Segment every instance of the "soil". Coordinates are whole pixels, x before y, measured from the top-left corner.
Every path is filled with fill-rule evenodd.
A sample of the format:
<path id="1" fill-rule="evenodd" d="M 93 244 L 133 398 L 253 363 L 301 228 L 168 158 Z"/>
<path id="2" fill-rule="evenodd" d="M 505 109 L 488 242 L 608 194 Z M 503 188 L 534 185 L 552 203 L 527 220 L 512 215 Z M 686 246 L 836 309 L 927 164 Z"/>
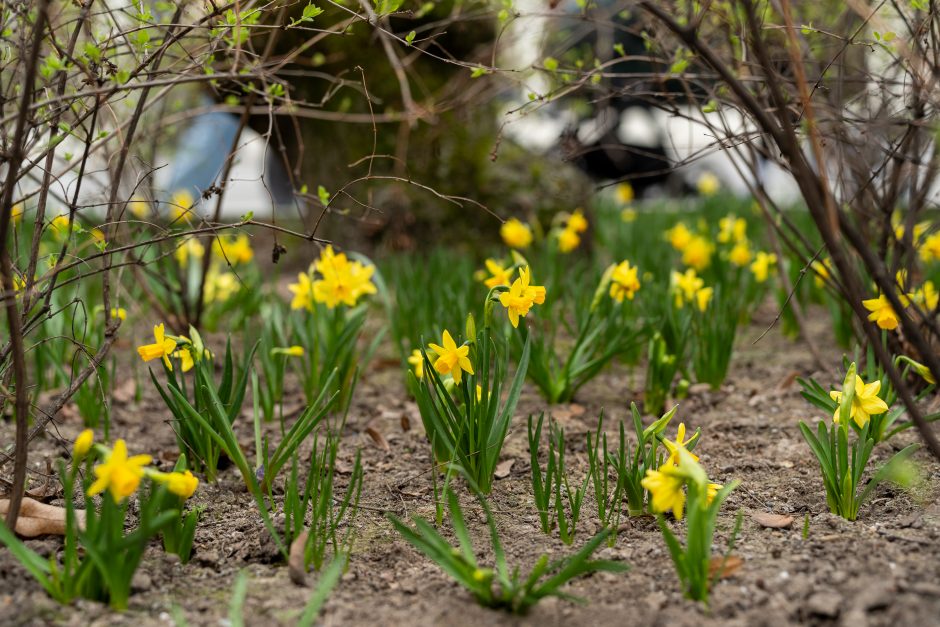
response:
<path id="1" fill-rule="evenodd" d="M 852 523 L 828 513 L 819 468 L 799 432 L 798 421 L 824 417 L 801 398 L 794 376 L 814 373 L 813 361 L 803 344 L 783 338 L 775 329 L 753 344 L 775 315 L 766 307 L 740 336 L 730 376 L 719 392 L 693 386 L 691 396 L 681 402 L 677 420 L 704 431 L 696 451 L 713 481 L 741 480 L 720 515 L 716 543 L 723 548 L 739 510 L 746 516 L 734 553 L 744 564 L 714 586 L 709 607 L 684 599 L 659 529 L 652 517 L 624 518 L 615 546 L 598 552 L 600 557 L 627 561 L 631 568 L 626 574 L 597 574 L 573 581 L 565 591 L 587 599 L 585 604 L 547 598 L 523 618 L 479 607 L 468 593 L 395 534 L 385 515 L 434 517 L 430 452 L 416 407 L 406 394 L 396 361 L 376 359 L 359 383 L 341 445 L 339 468 L 342 480 L 359 448 L 365 473 L 361 509 L 354 523 L 356 539 L 348 570 L 323 608 L 320 621 L 323 625 L 671 625 L 940 625 L 940 465 L 923 450 L 915 455 L 925 482 L 913 492 L 882 485 Z M 234 578 L 243 568 L 250 577 L 243 613 L 247 625 L 294 625 L 312 590 L 291 584 L 285 564 L 272 552 L 256 510 L 235 468 L 228 468 L 216 484 L 202 484 L 191 504 L 205 509 L 196 533 L 193 560 L 185 567 L 151 546 L 135 579 L 129 610 L 119 614 L 88 600 L 64 607 L 53 602 L 7 551 L 0 551 L 0 625 L 168 625 L 177 611 L 192 625 L 226 624 Z M 577 480 L 586 471 L 585 434 L 596 427 L 601 408 L 611 435 L 619 420 L 629 420 L 629 402 L 638 398 L 643 372 L 617 364 L 583 389 L 573 404 L 548 409 L 533 388 L 526 389 L 502 457 L 513 462 L 507 477 L 496 481 L 491 499 L 509 561 L 525 572 L 542 552 L 556 558 L 574 551 L 596 531 L 596 511 L 589 492 L 572 548 L 541 532 L 531 496 L 525 415 L 547 409 L 565 427 L 569 468 Z M 129 398 L 115 402 L 112 433 L 127 440 L 131 452 L 152 452 L 168 468 L 176 450 L 167 412 L 148 384 L 139 404 Z M 77 412 L 65 410 L 52 431 L 30 448 L 31 468 L 42 473 L 60 449 L 59 436 L 70 442 L 82 427 Z M 811 332 L 831 362 L 820 381 L 834 381 L 841 353 L 825 339 L 831 336 L 822 312 L 815 312 Z M 482 511 L 463 493 L 465 507 L 478 552 L 490 556 Z M 918 437 L 911 431 L 875 448 L 872 464 L 877 464 Z M 761 512 L 790 515 L 794 521 L 788 529 L 764 528 L 753 517 Z M 253 451 L 251 420 L 247 414 L 237 424 L 244 447 Z M 41 538 L 27 544 L 47 554 L 60 548 L 60 538 Z M 12 440 L 12 424 L 0 423 L 0 440 Z M 383 435 L 387 450 L 366 433 L 368 426 Z M 42 475 L 31 476 L 33 490 L 42 490 Z M 286 404 L 300 406 L 300 397 L 290 397 Z"/>

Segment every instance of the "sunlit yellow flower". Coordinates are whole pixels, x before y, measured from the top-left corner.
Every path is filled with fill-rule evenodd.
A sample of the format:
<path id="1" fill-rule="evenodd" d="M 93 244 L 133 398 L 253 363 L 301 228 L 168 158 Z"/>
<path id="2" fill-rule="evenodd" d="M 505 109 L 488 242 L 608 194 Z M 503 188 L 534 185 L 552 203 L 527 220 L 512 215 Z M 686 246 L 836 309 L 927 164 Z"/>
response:
<path id="1" fill-rule="evenodd" d="M 105 237 L 104 232 L 97 228 L 92 228 L 89 233 L 94 241 L 100 244 L 105 241 Z"/>
<path id="2" fill-rule="evenodd" d="M 164 324 L 154 325 L 154 335 L 155 341 L 153 344 L 138 346 L 137 350 L 141 358 L 146 362 L 150 361 L 154 359 L 162 358 L 167 367 L 172 371 L 172 364 L 169 358 L 177 346 L 177 342 L 170 338 L 165 337 Z"/>
<path id="3" fill-rule="evenodd" d="M 485 259 L 486 270 L 491 275 L 483 281 L 487 288 L 491 289 L 498 286 L 509 286 L 511 282 L 511 278 L 513 271 L 513 266 L 503 267 L 501 263 L 493 259 Z"/>
<path id="4" fill-rule="evenodd" d="M 715 195 L 719 190 L 721 186 L 719 179 L 713 174 L 709 172 L 705 172 L 699 176 L 696 185 L 699 194 L 706 197 Z"/>
<path id="5" fill-rule="evenodd" d="M 414 349 L 407 360 L 412 367 L 416 378 L 422 379 L 424 375 L 424 360 L 420 349 Z"/>
<path id="6" fill-rule="evenodd" d="M 717 239 L 719 242 L 725 244 L 733 242 L 739 243 L 746 240 L 747 223 L 745 219 L 736 217 L 732 214 L 728 214 L 727 216 L 719 220 L 719 232 Z"/>
<path id="7" fill-rule="evenodd" d="M 14 226 L 16 226 L 20 222 L 22 218 L 25 213 L 24 207 L 22 203 L 17 203 L 12 206 L 11 212 L 11 219 Z"/>
<path id="8" fill-rule="evenodd" d="M 686 429 L 684 423 L 679 423 L 677 430 L 677 434 L 674 442 L 664 438 L 663 443 L 669 452 L 669 456 L 665 462 L 666 465 L 678 465 L 680 461 L 679 449 L 685 449 L 694 460 L 698 461 L 699 457 L 689 451 L 686 447 L 692 440 L 692 436 L 687 440 L 685 439 Z"/>
<path id="9" fill-rule="evenodd" d="M 544 286 L 529 285 L 531 280 L 529 267 L 519 269 L 519 276 L 513 283 L 508 291 L 500 293 L 499 298 L 500 303 L 506 308 L 512 327 L 518 327 L 519 318 L 526 316 L 534 304 L 544 304 L 546 293 Z"/>
<path id="10" fill-rule="evenodd" d="M 682 263 L 701 271 L 709 265 L 713 248 L 711 243 L 703 236 L 695 235 L 688 243 L 682 251 Z"/>
<path id="11" fill-rule="evenodd" d="M 868 319 L 875 322 L 879 328 L 887 330 L 893 330 L 897 328 L 899 321 L 896 313 L 892 306 L 884 294 L 880 294 L 878 298 L 862 300 L 862 305 L 871 312 Z"/>
<path id="12" fill-rule="evenodd" d="M 532 232 L 530 227 L 516 218 L 511 218 L 501 225 L 500 234 L 505 244 L 511 248 L 518 249 L 526 249 L 531 245 L 533 238 Z"/>
<path id="13" fill-rule="evenodd" d="M 569 228 L 565 228 L 558 232 L 558 250 L 563 253 L 568 253 L 577 248 L 580 243 L 580 237 L 577 232 Z"/>
<path id="14" fill-rule="evenodd" d="M 913 295 L 914 302 L 923 308 L 928 312 L 932 312 L 936 310 L 940 296 L 932 281 L 927 280 Z"/>
<path id="15" fill-rule="evenodd" d="M 766 281 L 769 275 L 770 267 L 777 262 L 776 254 L 759 251 L 756 255 L 755 261 L 751 264 L 750 269 L 758 283 L 762 283 Z"/>
<path id="16" fill-rule="evenodd" d="M 747 240 L 743 240 L 735 244 L 729 253 L 728 258 L 732 264 L 738 267 L 744 267 L 748 265 L 753 257 Z"/>
<path id="17" fill-rule="evenodd" d="M 171 219 L 175 222 L 184 219 L 188 221 L 191 210 L 196 201 L 188 190 L 182 189 L 176 191 L 172 196 L 169 202 L 169 211 Z"/>
<path id="18" fill-rule="evenodd" d="M 194 360 L 189 347 L 185 347 L 174 352 L 172 356 L 176 358 L 180 359 L 180 366 L 183 373 L 189 372 L 194 366 Z"/>
<path id="19" fill-rule="evenodd" d="M 78 460 L 84 458 L 91 448 L 94 440 L 94 432 L 90 429 L 84 429 L 76 439 L 73 445 L 73 459 Z"/>
<path id="20" fill-rule="evenodd" d="M 358 261 L 349 261 L 344 253 L 336 254 L 328 244 L 315 264 L 315 268 L 321 277 L 313 282 L 313 297 L 314 301 L 326 304 L 328 308 L 333 309 L 341 303 L 352 308 L 363 295 L 376 293 L 377 289 L 371 278 L 376 268 L 371 265 L 367 266 Z"/>
<path id="21" fill-rule="evenodd" d="M 676 271 L 672 271 L 671 280 L 675 297 L 675 307 L 682 308 L 686 302 L 691 302 L 695 300 L 697 292 L 702 289 L 704 282 L 696 273 L 694 268 L 689 268 L 683 274 Z"/>
<path id="22" fill-rule="evenodd" d="M 695 296 L 696 305 L 700 311 L 704 313 L 706 311 L 711 299 L 713 295 L 713 287 L 703 287 L 696 291 Z"/>
<path id="23" fill-rule="evenodd" d="M 69 233 L 69 218 L 67 214 L 57 216 L 50 221 L 49 225 L 55 236 L 61 239 L 66 237 Z"/>
<path id="24" fill-rule="evenodd" d="M 128 207 L 132 215 L 139 220 L 142 220 L 146 218 L 150 215 L 150 204 L 143 198 L 139 196 L 135 196 L 128 202 Z"/>
<path id="25" fill-rule="evenodd" d="M 460 385 L 463 370 L 472 375 L 474 372 L 469 357 L 469 346 L 463 345 L 458 347 L 448 331 L 444 330 L 442 336 L 443 346 L 431 343 L 429 347 L 438 356 L 433 365 L 437 372 L 443 375 L 451 374 L 455 382 Z"/>
<path id="26" fill-rule="evenodd" d="M 194 493 L 198 487 L 199 481 L 188 469 L 182 472 L 163 473 L 153 472 L 149 475 L 155 480 L 166 485 L 168 490 L 172 493 L 184 499 L 190 498 Z"/>
<path id="27" fill-rule="evenodd" d="M 671 510 L 678 521 L 682 519 L 685 503 L 684 476 L 677 466 L 665 464 L 658 470 L 647 469 L 646 475 L 641 482 L 642 487 L 649 491 L 652 497 L 652 507 L 654 512 L 660 513 Z"/>
<path id="28" fill-rule="evenodd" d="M 635 198 L 635 193 L 631 184 L 627 182 L 622 182 L 616 186 L 615 193 L 617 202 L 622 205 L 630 204 Z"/>
<path id="29" fill-rule="evenodd" d="M 914 225 L 912 240 L 914 245 L 916 246 L 923 235 L 930 227 L 930 222 L 921 222 Z M 897 240 L 900 241 L 903 239 L 906 229 L 903 223 L 898 222 L 895 227 L 895 235 Z"/>
<path id="30" fill-rule="evenodd" d="M 107 456 L 104 463 L 96 465 L 94 469 L 96 480 L 88 489 L 88 495 L 93 496 L 108 488 L 116 504 L 131 495 L 136 491 L 144 472 L 143 467 L 151 463 L 152 459 L 150 455 L 138 455 L 128 458 L 126 443 L 122 438 L 114 442 L 114 448 Z"/>
<path id="31" fill-rule="evenodd" d="M 186 266 L 190 259 L 201 259 L 205 253 L 205 249 L 202 243 L 194 237 L 190 237 L 185 239 L 182 243 L 174 252 L 174 256 L 180 266 Z"/>
<path id="32" fill-rule="evenodd" d="M 204 288 L 204 296 L 205 302 L 209 303 L 218 302 L 223 303 L 227 301 L 236 293 L 240 290 L 241 286 L 237 276 L 232 272 L 219 272 L 217 269 L 210 269 L 206 276 Z"/>
<path id="33" fill-rule="evenodd" d="M 831 259 L 827 258 L 821 261 L 814 261 L 811 266 L 815 273 L 814 278 L 814 284 L 819 288 L 824 287 L 825 281 L 829 279 L 831 275 L 832 265 Z"/>
<path id="34" fill-rule="evenodd" d="M 633 300 L 635 294 L 640 288 L 640 283 L 638 279 L 638 268 L 630 265 L 629 261 L 625 260 L 616 266 L 611 276 L 610 290 L 609 293 L 611 297 L 618 302 L 623 302 L 625 297 L 629 300 Z"/>
<path id="35" fill-rule="evenodd" d="M 706 498 L 706 504 L 710 505 L 719 491 L 724 487 L 723 484 L 713 483 L 708 483 L 707 487 Z"/>
<path id="36" fill-rule="evenodd" d="M 242 264 L 250 262 L 253 258 L 253 252 L 248 235 L 244 233 L 240 233 L 236 236 L 226 235 L 219 236 L 213 243 L 213 249 L 215 253 L 232 264 Z"/>
<path id="37" fill-rule="evenodd" d="M 576 209 L 569 218 L 567 222 L 566 229 L 574 231 L 576 233 L 581 233 L 586 231 L 589 225 L 581 209 Z"/>
<path id="38" fill-rule="evenodd" d="M 289 285 L 287 289 L 294 294 L 291 304 L 291 310 L 302 309 L 306 309 L 312 311 L 314 303 L 313 298 L 312 282 L 308 273 L 300 273 L 298 276 L 298 282 Z"/>
<path id="39" fill-rule="evenodd" d="M 686 225 L 682 222 L 679 222 L 670 229 L 666 231 L 666 238 L 676 251 L 683 251 L 692 239 L 693 235 Z"/>
<path id="40" fill-rule="evenodd" d="M 872 415 L 879 415 L 889 410 L 888 406 L 878 395 L 881 388 L 881 381 L 877 380 L 866 385 L 860 376 L 856 375 L 855 386 L 855 391 L 850 412 L 850 416 L 860 428 L 864 427 Z M 842 392 L 834 390 L 829 393 L 831 399 L 840 404 L 842 400 Z M 840 407 L 836 407 L 833 417 L 834 422 L 839 424 Z"/>
<path id="41" fill-rule="evenodd" d="M 635 209 L 631 208 L 624 208 L 621 212 L 620 216 L 622 221 L 626 223 L 630 223 L 635 222 L 638 216 L 638 213 Z"/>
<path id="42" fill-rule="evenodd" d="M 940 230 L 928 236 L 923 242 L 919 249 L 919 254 L 922 260 L 926 262 L 940 260 Z"/>
<path id="43" fill-rule="evenodd" d="M 125 321 L 127 317 L 126 309 L 122 307 L 116 308 L 111 308 L 110 314 L 112 318 L 117 318 L 123 321 Z"/>

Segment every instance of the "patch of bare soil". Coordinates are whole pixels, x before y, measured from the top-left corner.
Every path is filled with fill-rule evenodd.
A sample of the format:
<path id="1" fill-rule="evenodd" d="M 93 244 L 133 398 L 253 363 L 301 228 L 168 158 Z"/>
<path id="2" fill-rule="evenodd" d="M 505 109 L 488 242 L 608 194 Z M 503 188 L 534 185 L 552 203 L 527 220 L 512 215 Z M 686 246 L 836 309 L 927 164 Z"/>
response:
<path id="1" fill-rule="evenodd" d="M 720 516 L 717 542 L 723 547 L 739 510 L 746 516 L 734 553 L 744 561 L 741 567 L 716 585 L 709 608 L 684 599 L 656 522 L 651 517 L 624 518 L 615 546 L 601 551 L 601 557 L 625 560 L 632 568 L 627 574 L 598 574 L 575 581 L 566 591 L 588 599 L 584 605 L 548 598 L 522 618 L 478 607 L 473 598 L 395 534 L 384 514 L 434 516 L 430 452 L 415 405 L 407 397 L 397 368 L 372 369 L 362 377 L 344 434 L 340 456 L 341 481 L 360 447 L 365 474 L 354 552 L 348 570 L 324 608 L 320 622 L 326 625 L 591 625 L 596 624 L 685 625 L 940 625 L 940 465 L 923 451 L 916 453 L 926 484 L 914 494 L 883 485 L 853 524 L 828 513 L 818 466 L 798 431 L 798 421 L 823 417 L 801 398 L 793 376 L 814 371 L 806 348 L 773 332 L 752 344 L 774 314 L 765 310 L 741 336 L 729 379 L 719 392 L 696 388 L 681 404 L 678 419 L 704 430 L 697 452 L 713 481 L 741 480 Z M 244 612 L 246 625 L 294 624 L 311 592 L 293 585 L 265 535 L 254 505 L 233 467 L 215 484 L 202 484 L 192 504 L 205 509 L 196 534 L 194 559 L 185 568 L 154 545 L 137 574 L 130 610 L 119 614 L 85 600 L 63 608 L 50 599 L 6 551 L 0 552 L 0 625 L 170 625 L 175 605 L 190 624 L 215 625 L 227 617 L 232 585 L 238 570 L 245 569 L 251 577 Z M 575 550 L 596 531 L 595 508 L 589 493 L 573 548 L 541 533 L 531 496 L 524 416 L 547 408 L 531 387 L 523 397 L 502 457 L 513 462 L 508 476 L 496 482 L 491 499 L 509 561 L 527 570 L 542 552 L 558 557 Z M 586 472 L 585 433 L 596 426 L 601 408 L 606 414 L 605 426 L 612 435 L 642 387 L 642 371 L 617 365 L 582 390 L 575 405 L 550 409 L 566 431 L 568 464 L 577 480 Z M 127 439 L 131 451 L 165 454 L 167 467 L 175 449 L 168 413 L 149 389 L 141 402 L 116 402 L 113 434 Z M 51 435 L 31 449 L 31 468 L 45 473 L 47 459 L 61 450 Z M 488 546 L 483 512 L 464 495 L 470 525 L 480 551 Z M 825 343 L 829 331 L 820 315 L 812 330 L 833 360 L 824 381 L 834 381 L 840 352 Z M 917 438 L 912 432 L 874 450 L 873 465 Z M 64 438 L 74 437 L 82 426 L 77 414 L 66 412 L 56 429 Z M 793 517 L 788 528 L 765 527 L 762 512 Z M 45 537 L 28 543 L 47 554 L 60 548 L 60 539 Z M 254 447 L 249 414 L 238 424 L 244 447 Z M 385 436 L 387 451 L 365 432 L 369 426 Z M 12 425 L 0 424 L 1 438 L 12 438 Z M 42 489 L 42 475 L 33 475 L 32 487 Z M 808 516 L 808 538 L 802 535 Z M 287 404 L 303 402 L 295 395 Z"/>

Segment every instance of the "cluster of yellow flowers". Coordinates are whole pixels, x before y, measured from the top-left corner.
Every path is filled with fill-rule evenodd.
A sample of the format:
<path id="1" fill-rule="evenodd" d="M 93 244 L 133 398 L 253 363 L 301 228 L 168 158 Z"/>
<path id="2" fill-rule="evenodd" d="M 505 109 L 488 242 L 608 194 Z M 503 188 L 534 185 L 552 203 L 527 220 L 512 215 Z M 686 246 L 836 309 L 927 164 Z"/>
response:
<path id="1" fill-rule="evenodd" d="M 351 307 L 355 306 L 360 298 L 368 294 L 376 293 L 377 289 L 372 280 L 375 269 L 373 265 L 366 265 L 358 261 L 350 261 L 344 253 L 335 253 L 331 245 L 327 245 L 308 272 L 299 274 L 297 283 L 291 284 L 288 288 L 294 295 L 291 304 L 291 309 L 305 309 L 312 311 L 315 303 L 322 303 L 332 310 L 341 304 Z M 317 272 L 320 278 L 311 278 Z"/>
<path id="2" fill-rule="evenodd" d="M 674 295 L 674 300 L 676 308 L 683 308 L 686 303 L 694 303 L 701 312 L 705 312 L 714 292 L 713 288 L 704 286 L 704 281 L 696 273 L 694 268 L 689 268 L 683 273 L 673 271 L 671 277 L 672 288 Z"/>
<path id="3" fill-rule="evenodd" d="M 940 300 L 940 294 L 931 280 L 925 281 L 921 287 L 910 293 L 905 293 L 904 287 L 906 282 L 906 278 L 900 272 L 897 281 L 899 287 L 898 296 L 900 302 L 906 309 L 912 302 L 928 312 L 935 311 Z M 899 319 L 897 313 L 887 297 L 882 293 L 876 298 L 862 300 L 863 305 L 870 313 L 868 319 L 876 323 L 879 328 L 887 330 L 895 330 L 899 324 Z"/>
<path id="4" fill-rule="evenodd" d="M 212 263 L 205 278 L 204 297 L 205 302 L 225 302 L 241 289 L 241 282 L 236 274 L 221 268 L 231 265 L 246 264 L 253 260 L 254 254 L 247 234 L 241 233 L 237 235 L 221 235 L 214 239 L 212 246 L 214 254 Z M 192 261 L 201 260 L 205 254 L 205 247 L 197 237 L 186 237 L 174 251 L 174 258 L 181 267 L 185 267 Z"/>
<path id="5" fill-rule="evenodd" d="M 656 470 L 648 469 L 646 475 L 641 481 L 641 485 L 650 492 L 653 511 L 659 513 L 671 511 L 678 521 L 683 517 L 686 499 L 684 487 L 690 476 L 690 469 L 685 466 L 698 465 L 698 457 L 685 449 L 690 440 L 685 440 L 686 429 L 684 423 L 679 424 L 675 441 L 664 440 L 664 444 L 670 454 L 664 463 Z M 707 483 L 707 503 L 711 502 L 714 497 L 723 486 L 715 483 Z"/>
<path id="6" fill-rule="evenodd" d="M 147 454 L 128 456 L 126 442 L 122 439 L 117 439 L 112 449 L 98 445 L 99 450 L 103 453 L 104 461 L 94 467 L 95 480 L 87 490 L 89 497 L 108 490 L 115 503 L 119 503 L 133 494 L 138 489 L 141 479 L 146 476 L 159 483 L 166 485 L 169 491 L 184 499 L 191 498 L 198 486 L 199 480 L 190 471 L 165 473 L 149 467 L 153 458 Z M 87 429 L 78 436 L 73 446 L 73 458 L 77 462 L 84 458 L 90 451 L 94 443 L 93 430 Z"/>
<path id="7" fill-rule="evenodd" d="M 557 232 L 558 246 L 559 251 L 563 253 L 569 253 L 579 246 L 581 239 L 580 234 L 584 232 L 588 229 L 588 223 L 581 209 L 576 209 L 565 221 L 564 227 Z"/>

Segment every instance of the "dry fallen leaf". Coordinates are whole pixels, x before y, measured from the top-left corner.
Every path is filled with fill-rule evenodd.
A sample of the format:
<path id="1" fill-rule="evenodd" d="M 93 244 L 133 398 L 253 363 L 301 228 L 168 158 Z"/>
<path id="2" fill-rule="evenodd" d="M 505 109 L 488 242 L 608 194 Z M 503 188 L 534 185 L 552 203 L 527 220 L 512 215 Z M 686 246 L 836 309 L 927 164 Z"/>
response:
<path id="1" fill-rule="evenodd" d="M 717 572 L 719 579 L 730 577 L 742 567 L 744 562 L 743 559 L 733 555 L 725 557 L 714 557 L 710 560 L 709 567 L 709 577 L 714 578 Z"/>
<path id="2" fill-rule="evenodd" d="M 408 415 L 403 412 L 400 417 L 400 424 L 402 431 L 406 432 L 411 429 L 411 424 L 410 419 Z"/>
<path id="3" fill-rule="evenodd" d="M 65 508 L 41 503 L 28 497 L 24 497 L 21 506 L 15 530 L 18 535 L 25 537 L 35 537 L 48 534 L 53 535 L 65 535 L 66 513 Z M 0 515 L 5 517 L 9 508 L 9 499 L 0 499 Z M 75 513 L 80 527 L 84 528 L 85 518 L 85 511 L 76 509 Z"/>
<path id="4" fill-rule="evenodd" d="M 390 446 L 384 436 L 372 426 L 368 426 L 366 429 L 366 433 L 370 436 L 374 444 L 380 449 L 386 452 L 390 450 Z"/>
<path id="5" fill-rule="evenodd" d="M 793 517 L 788 515 L 784 515 L 762 512 L 755 512 L 751 514 L 752 519 L 761 526 L 767 528 L 780 528 L 780 529 L 789 527 L 793 521 Z"/>
<path id="6" fill-rule="evenodd" d="M 799 376 L 800 372 L 794 370 L 789 372 L 779 384 L 779 389 L 785 389 L 791 387 Z"/>
<path id="7" fill-rule="evenodd" d="M 495 469 L 494 476 L 497 479 L 503 479 L 509 476 L 511 469 L 514 464 L 515 460 L 513 459 L 508 459 L 498 464 Z"/>
<path id="8" fill-rule="evenodd" d="M 305 545 L 308 537 L 308 530 L 303 530 L 292 543 L 289 551 L 288 568 L 289 576 L 292 582 L 299 586 L 306 586 L 306 570 L 304 562 Z"/>

